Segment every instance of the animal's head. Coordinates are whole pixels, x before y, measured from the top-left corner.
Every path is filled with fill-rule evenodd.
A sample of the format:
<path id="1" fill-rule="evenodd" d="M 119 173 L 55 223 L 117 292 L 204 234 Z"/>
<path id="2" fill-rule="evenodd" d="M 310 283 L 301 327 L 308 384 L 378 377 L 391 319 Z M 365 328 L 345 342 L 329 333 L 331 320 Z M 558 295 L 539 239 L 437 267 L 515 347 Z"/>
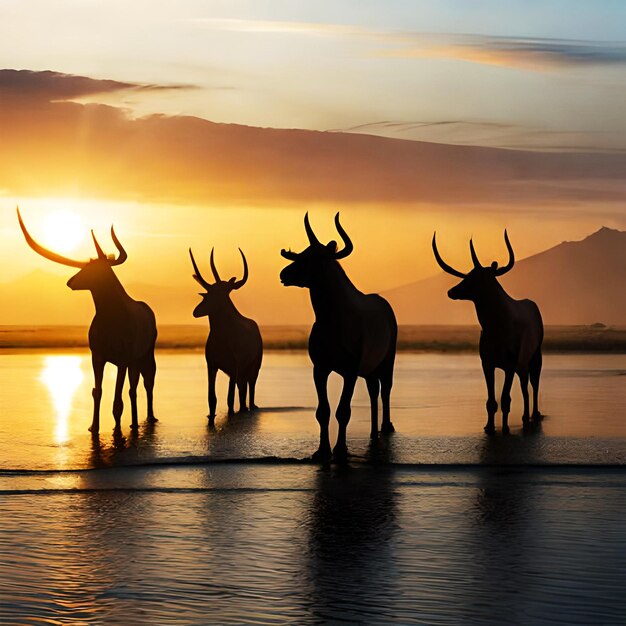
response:
<path id="1" fill-rule="evenodd" d="M 281 255 L 292 262 L 281 271 L 280 278 L 283 285 L 307 288 L 315 284 L 328 265 L 346 257 L 353 251 L 353 244 L 345 231 L 342 227 L 339 220 L 339 212 L 335 217 L 335 225 L 344 243 L 344 248 L 338 251 L 336 242 L 332 241 L 325 245 L 318 240 L 310 225 L 307 212 L 304 219 L 305 228 L 310 244 L 304 251 L 297 253 L 287 250 L 281 250 Z"/>
<path id="2" fill-rule="evenodd" d="M 127 254 L 115 234 L 113 227 L 111 227 L 111 237 L 119 252 L 118 258 L 106 256 L 96 239 L 93 230 L 91 232 L 97 253 L 97 258 L 86 261 L 78 261 L 65 257 L 46 249 L 35 241 L 27 231 L 18 208 L 17 213 L 19 223 L 28 245 L 39 254 L 45 258 L 61 264 L 81 269 L 67 281 L 67 286 L 74 290 L 93 290 L 111 280 L 113 274 L 112 267 L 123 263 L 127 258 Z"/>
<path id="3" fill-rule="evenodd" d="M 230 300 L 230 295 L 231 291 L 241 288 L 246 282 L 248 278 L 248 266 L 244 253 L 239 249 L 243 260 L 244 272 L 242 279 L 237 281 L 234 276 L 227 281 L 221 280 L 214 261 L 214 249 L 211 250 L 210 261 L 210 266 L 216 282 L 211 284 L 203 278 L 196 263 L 190 247 L 189 252 L 194 271 L 193 278 L 207 291 L 198 294 L 202 297 L 202 301 L 194 309 L 193 314 L 196 318 L 207 316 L 216 312 Z"/>
<path id="4" fill-rule="evenodd" d="M 498 263 L 494 261 L 490 266 L 485 267 L 480 264 L 474 248 L 472 240 L 470 240 L 470 251 L 473 264 L 473 269 L 466 274 L 454 269 L 443 261 L 437 249 L 436 240 L 436 234 L 433 235 L 432 244 L 433 251 L 438 264 L 447 273 L 462 279 L 460 283 L 449 290 L 447 295 L 454 300 L 469 300 L 475 302 L 492 293 L 498 284 L 497 278 L 511 270 L 514 265 L 515 259 L 513 250 L 505 229 L 504 234 L 505 241 L 509 254 L 509 260 L 505 267 L 499 268 Z"/>

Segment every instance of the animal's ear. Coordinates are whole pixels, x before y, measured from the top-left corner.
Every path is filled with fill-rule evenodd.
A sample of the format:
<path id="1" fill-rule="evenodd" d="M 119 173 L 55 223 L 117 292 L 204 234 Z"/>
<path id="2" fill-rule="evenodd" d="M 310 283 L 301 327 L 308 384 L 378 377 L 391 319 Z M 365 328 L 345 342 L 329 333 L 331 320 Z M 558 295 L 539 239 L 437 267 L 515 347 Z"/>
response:
<path id="1" fill-rule="evenodd" d="M 336 252 L 337 248 L 337 242 L 333 240 L 326 245 L 326 249 L 331 252 L 334 253 Z"/>

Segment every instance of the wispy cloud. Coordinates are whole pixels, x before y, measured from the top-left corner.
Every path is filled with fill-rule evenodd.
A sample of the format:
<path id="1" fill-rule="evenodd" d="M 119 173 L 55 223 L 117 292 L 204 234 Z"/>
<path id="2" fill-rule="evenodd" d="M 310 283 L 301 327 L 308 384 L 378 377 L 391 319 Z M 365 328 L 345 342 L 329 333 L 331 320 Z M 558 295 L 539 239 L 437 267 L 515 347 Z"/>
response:
<path id="1" fill-rule="evenodd" d="M 333 129 L 328 132 L 344 132 L 456 145 L 468 145 L 526 150 L 588 152 L 626 152 L 626 134 L 618 131 L 610 132 L 595 130 L 551 129 L 527 125 L 477 120 L 450 119 L 427 121 L 378 121 L 345 128 Z"/>
<path id="2" fill-rule="evenodd" d="M 448 58 L 483 64 L 534 70 L 554 69 L 571 67 L 626 64 L 626 42 L 607 42 L 548 38 L 513 37 L 467 34 L 435 33 L 404 31 L 385 31 L 347 24 L 216 18 L 192 18 L 185 21 L 214 30 L 243 33 L 287 34 L 308 36 L 342 38 L 358 38 L 375 46 L 377 55 L 400 58 Z"/>
<path id="3" fill-rule="evenodd" d="M 114 93 L 124 91 L 145 91 L 191 89 L 194 85 L 169 84 L 146 84 L 97 79 L 51 71 L 40 71 L 5 69 L 0 69 L 0 88 L 3 98 L 38 101 L 68 100 L 90 96 Z"/>
<path id="4" fill-rule="evenodd" d="M 431 57 L 457 59 L 476 63 L 535 70 L 555 69 L 573 67 L 607 65 L 626 65 L 626 42 L 605 42 L 531 38 L 514 38 L 494 36 L 468 35 L 441 35 L 429 42 L 417 35 L 414 44 L 409 43 L 411 36 L 405 34 L 405 45 L 386 50 L 384 54 L 397 57 Z M 402 41 L 402 36 L 397 36 L 398 42 Z"/>
<path id="5" fill-rule="evenodd" d="M 353 25 L 326 23 L 261 20 L 218 18 L 190 18 L 183 21 L 213 30 L 246 33 L 289 34 L 297 34 L 315 36 L 349 37 L 354 36 L 373 36 L 377 32 Z"/>

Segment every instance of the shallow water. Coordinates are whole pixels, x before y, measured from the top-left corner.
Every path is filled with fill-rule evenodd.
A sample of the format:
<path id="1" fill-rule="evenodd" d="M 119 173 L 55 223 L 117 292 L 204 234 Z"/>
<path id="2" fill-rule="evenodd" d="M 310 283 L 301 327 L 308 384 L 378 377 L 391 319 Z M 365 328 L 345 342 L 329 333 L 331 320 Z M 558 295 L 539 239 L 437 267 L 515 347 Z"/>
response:
<path id="1" fill-rule="evenodd" d="M 0 469 L 70 469 L 116 464 L 212 459 L 246 459 L 263 457 L 308 458 L 318 444 L 318 427 L 314 417 L 316 399 L 308 356 L 303 353 L 271 352 L 266 354 L 258 386 L 257 402 L 263 409 L 255 413 L 226 417 L 226 376 L 218 376 L 218 416 L 215 429 L 208 428 L 206 416 L 206 371 L 202 352 L 163 352 L 159 354 L 155 404 L 159 422 L 153 426 L 143 423 L 138 434 L 131 433 L 129 404 L 127 398 L 121 435 L 114 437 L 111 411 L 115 369 L 109 365 L 105 374 L 100 437 L 92 438 L 87 429 L 91 420 L 91 367 L 88 353 L 32 353 L 0 354 Z M 522 402 L 518 387 L 514 386 L 510 436 L 489 439 L 483 434 L 485 389 L 477 355 L 398 354 L 392 401 L 392 418 L 397 431 L 389 440 L 379 442 L 385 460 L 397 463 L 527 463 L 554 463 L 601 464 L 626 462 L 626 357 L 622 355 L 547 355 L 541 385 L 541 410 L 547 417 L 530 433 L 521 432 Z M 348 432 L 350 450 L 358 459 L 369 455 L 369 402 L 364 382 L 359 380 L 353 402 L 353 413 Z M 342 380 L 330 377 L 331 405 L 336 406 Z M 140 389 L 140 416 L 144 416 L 144 396 Z M 337 431 L 332 417 L 332 437 Z"/>
<path id="2" fill-rule="evenodd" d="M 202 353 L 158 354 L 157 424 L 132 435 L 126 406 L 122 436 L 112 436 L 111 399 L 114 371 L 107 373 L 101 436 L 92 438 L 87 431 L 91 413 L 91 373 L 87 353 L 0 354 L 0 624 L 555 624 L 626 623 L 626 441 L 624 356 L 548 355 L 542 382 L 542 409 L 547 416 L 532 433 L 521 432 L 519 391 L 514 394 L 511 436 L 482 434 L 484 391 L 477 356 L 399 354 L 393 398 L 395 435 L 370 444 L 368 398 L 363 384 L 357 388 L 349 432 L 350 466 L 321 469 L 305 460 L 318 444 L 309 358 L 299 353 L 267 353 L 259 387 L 259 413 L 230 417 L 224 416 L 225 380 L 218 391 L 220 413 L 215 429 L 207 428 L 205 403 L 206 381 Z M 340 381 L 333 379 L 331 396 L 336 404 Z"/>
<path id="3" fill-rule="evenodd" d="M 73 473 L 20 476 L 20 491 L 0 499 L 0 621 L 4 624 L 341 624 L 624 624 L 626 571 L 626 483 L 622 469 L 541 468 L 504 470 L 492 467 L 426 469 L 361 466 L 323 471 L 309 465 L 268 466 L 243 464 L 190 467 L 120 468 Z"/>

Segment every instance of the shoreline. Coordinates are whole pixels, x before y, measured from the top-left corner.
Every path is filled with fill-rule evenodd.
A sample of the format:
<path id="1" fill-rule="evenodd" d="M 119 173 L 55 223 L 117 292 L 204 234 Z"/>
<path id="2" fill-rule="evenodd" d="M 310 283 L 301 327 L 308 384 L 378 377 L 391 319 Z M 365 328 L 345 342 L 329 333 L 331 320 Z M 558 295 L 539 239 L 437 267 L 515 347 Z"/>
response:
<path id="1" fill-rule="evenodd" d="M 590 326 L 546 326 L 543 348 L 544 353 L 603 353 L 626 354 L 626 327 L 611 327 L 595 324 Z M 42 350 L 88 350 L 88 326 L 0 326 L 0 353 Z M 477 352 L 480 333 L 479 326 L 399 326 L 398 339 L 398 352 L 469 353 Z M 157 351 L 188 351 L 203 350 L 208 332 L 206 324 L 198 325 L 164 325 L 159 328 L 159 338 L 157 342 Z M 307 349 L 310 326 L 261 326 L 265 350 L 301 351 Z"/>

